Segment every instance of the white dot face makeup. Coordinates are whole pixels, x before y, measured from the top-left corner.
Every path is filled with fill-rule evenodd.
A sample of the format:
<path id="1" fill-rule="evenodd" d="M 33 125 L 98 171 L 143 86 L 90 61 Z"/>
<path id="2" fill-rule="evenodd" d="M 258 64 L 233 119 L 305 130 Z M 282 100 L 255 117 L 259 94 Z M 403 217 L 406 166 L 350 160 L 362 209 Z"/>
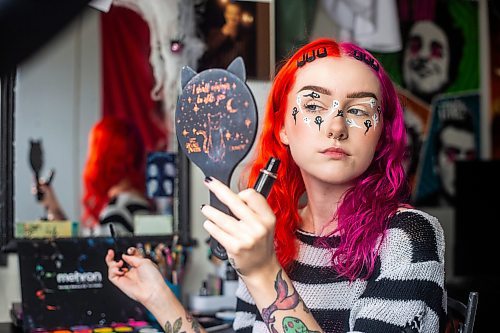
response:
<path id="1" fill-rule="evenodd" d="M 370 93 L 356 93 L 346 96 L 342 109 L 340 108 L 341 104 L 339 100 L 334 98 L 329 91 L 321 87 L 310 86 L 306 87 L 299 91 L 296 97 L 296 102 L 297 106 L 293 107 L 292 114 L 296 125 L 298 119 L 311 128 L 321 131 L 322 124 L 333 118 L 340 117 L 344 118 L 347 127 L 363 130 L 366 135 L 371 128 L 375 129 L 379 122 L 381 109 L 376 98 Z"/>
<path id="2" fill-rule="evenodd" d="M 345 57 L 325 57 L 306 64 L 297 71 L 294 83 L 287 96 L 286 115 L 283 126 L 280 130 L 280 141 L 287 146 L 305 181 L 319 181 L 328 184 L 349 184 L 367 169 L 375 156 L 378 142 L 383 131 L 383 116 L 381 108 L 380 87 L 378 79 L 372 68 L 365 63 L 346 55 Z"/>

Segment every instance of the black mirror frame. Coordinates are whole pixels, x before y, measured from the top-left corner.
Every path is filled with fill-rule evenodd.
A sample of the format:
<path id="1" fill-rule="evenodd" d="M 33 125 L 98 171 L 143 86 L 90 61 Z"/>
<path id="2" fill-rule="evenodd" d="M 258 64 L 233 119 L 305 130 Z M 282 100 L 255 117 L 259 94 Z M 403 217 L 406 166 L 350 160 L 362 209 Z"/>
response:
<path id="1" fill-rule="evenodd" d="M 0 113 L 0 250 L 0 266 L 5 266 L 7 262 L 6 249 L 13 238 L 14 224 L 14 202 L 13 198 L 14 194 L 14 129 L 15 92 L 16 76 L 16 68 L 0 76 L 0 100 L 1 104 Z"/>
<path id="2" fill-rule="evenodd" d="M 7 262 L 7 252 L 15 252 L 14 235 L 14 155 L 15 125 L 14 121 L 15 107 L 15 101 L 16 69 L 12 71 L 2 75 L 0 79 L 0 85 L 1 89 L 0 93 L 1 103 L 0 126 L 0 250 L 0 266 L 5 266 Z M 190 213 L 190 186 L 189 171 L 190 167 L 189 160 L 184 154 L 180 153 L 177 159 L 177 216 L 173 218 L 177 225 L 177 231 L 179 235 L 179 243 L 186 245 L 196 245 L 197 241 L 191 238 Z"/>

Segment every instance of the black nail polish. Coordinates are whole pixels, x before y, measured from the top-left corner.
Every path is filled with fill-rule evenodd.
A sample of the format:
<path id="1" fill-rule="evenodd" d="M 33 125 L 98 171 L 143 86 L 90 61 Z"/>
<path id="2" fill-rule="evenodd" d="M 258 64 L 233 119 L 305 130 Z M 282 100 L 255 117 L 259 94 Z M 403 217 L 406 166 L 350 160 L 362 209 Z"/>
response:
<path id="1" fill-rule="evenodd" d="M 208 183 L 212 181 L 214 179 L 212 177 L 208 176 L 206 176 L 204 180 L 207 184 Z"/>
<path id="2" fill-rule="evenodd" d="M 201 204 L 200 209 L 200 210 L 203 209 L 203 208 L 205 205 L 206 204 Z"/>

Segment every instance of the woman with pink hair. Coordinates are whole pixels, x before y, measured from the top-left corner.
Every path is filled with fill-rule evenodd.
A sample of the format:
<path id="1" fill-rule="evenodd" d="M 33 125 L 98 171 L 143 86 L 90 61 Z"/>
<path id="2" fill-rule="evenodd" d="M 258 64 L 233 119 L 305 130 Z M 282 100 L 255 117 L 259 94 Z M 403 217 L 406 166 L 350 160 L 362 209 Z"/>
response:
<path id="1" fill-rule="evenodd" d="M 249 172 L 248 185 L 252 185 L 270 157 L 277 157 L 281 162 L 277 179 L 267 200 L 251 188 L 235 193 L 217 179 L 207 177 L 204 183 L 234 214 L 229 216 L 208 205 L 203 205 L 201 211 L 206 217 L 204 228 L 226 248 L 229 262 L 239 273 L 238 301 L 233 329 L 238 332 L 433 332 L 444 331 L 446 300 L 444 281 L 444 238 L 442 228 L 436 218 L 407 204 L 410 192 L 403 166 L 406 140 L 402 109 L 392 83 L 380 64 L 369 52 L 349 43 L 341 43 L 328 39 L 318 39 L 302 47 L 285 62 L 274 79 L 267 106 L 261 134 Z M 131 248 L 124 260 L 136 269 L 120 271 L 123 261 L 114 262 L 112 250 L 107 255 L 110 280 L 129 295 L 149 308 L 166 329 L 178 325 L 187 332 L 200 332 L 200 328 L 166 288 L 148 260 L 139 258 Z"/>

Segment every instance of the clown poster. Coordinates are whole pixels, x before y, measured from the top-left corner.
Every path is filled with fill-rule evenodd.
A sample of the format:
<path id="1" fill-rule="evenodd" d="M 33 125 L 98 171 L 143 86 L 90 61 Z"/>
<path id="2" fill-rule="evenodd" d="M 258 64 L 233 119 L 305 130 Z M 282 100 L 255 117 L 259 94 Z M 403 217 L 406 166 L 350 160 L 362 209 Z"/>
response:
<path id="1" fill-rule="evenodd" d="M 479 89 L 479 39 L 478 6 L 476 2 L 464 0 L 447 1 L 441 0 L 422 0 L 418 1 L 404 0 L 398 0 L 398 10 L 403 47 L 400 52 L 390 53 L 373 53 L 381 62 L 400 92 L 405 113 L 406 126 L 415 144 L 409 148 L 407 165 L 412 167 L 407 170 L 411 183 L 415 178 L 415 172 L 420 166 L 422 152 L 420 151 L 429 128 L 427 123 L 431 117 L 431 101 L 437 96 L 444 93 L 457 93 Z"/>
<path id="2" fill-rule="evenodd" d="M 395 83 L 429 104 L 434 96 L 441 93 L 467 91 L 479 88 L 479 40 L 478 7 L 477 3 L 465 0 L 446 1 L 440 0 L 423 0 L 419 1 L 403 0 L 398 0 L 398 7 L 401 33 L 403 41 L 403 50 L 399 52 L 375 54 L 381 61 Z"/>

